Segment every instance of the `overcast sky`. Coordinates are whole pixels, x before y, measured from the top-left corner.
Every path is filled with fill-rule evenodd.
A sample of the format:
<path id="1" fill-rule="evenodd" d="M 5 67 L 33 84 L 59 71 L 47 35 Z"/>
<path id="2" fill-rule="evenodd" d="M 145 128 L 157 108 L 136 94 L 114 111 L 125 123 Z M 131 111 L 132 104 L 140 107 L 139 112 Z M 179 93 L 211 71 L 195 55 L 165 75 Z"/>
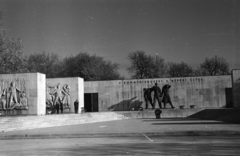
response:
<path id="1" fill-rule="evenodd" d="M 81 52 L 87 52 L 91 54 L 96 54 L 114 62 L 120 64 L 120 73 L 128 77 L 127 73 L 125 69 L 129 64 L 127 57 L 128 53 L 140 50 L 144 51 L 148 54 L 161 56 L 168 62 L 179 62 L 183 61 L 194 66 L 202 62 L 207 57 L 212 57 L 216 55 L 223 57 L 229 62 L 232 68 L 240 68 L 239 42 L 239 20 L 240 14 L 239 10 L 240 6 L 238 0 L 0 0 L 0 10 L 4 11 L 4 25 L 0 29 L 7 29 L 8 36 L 22 39 L 25 54 L 39 53 L 43 51 L 52 53 L 56 53 L 63 57 L 70 55 L 75 55 Z"/>

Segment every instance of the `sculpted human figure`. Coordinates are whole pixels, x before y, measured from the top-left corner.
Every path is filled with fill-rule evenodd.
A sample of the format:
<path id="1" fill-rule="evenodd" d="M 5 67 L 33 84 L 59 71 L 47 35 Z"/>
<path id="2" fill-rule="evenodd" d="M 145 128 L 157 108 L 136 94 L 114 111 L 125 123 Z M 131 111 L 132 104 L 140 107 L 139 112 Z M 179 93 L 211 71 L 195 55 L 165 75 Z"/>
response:
<path id="1" fill-rule="evenodd" d="M 167 103 L 169 103 L 170 104 L 172 108 L 174 108 L 172 104 L 171 99 L 169 93 L 169 88 L 172 86 L 168 85 L 164 85 L 162 89 L 163 93 L 163 100 L 162 100 L 164 104 L 164 108 L 165 108 Z"/>
<path id="2" fill-rule="evenodd" d="M 23 109 L 28 109 L 28 107 L 27 104 L 28 106 L 28 101 L 24 92 L 20 95 L 20 103 Z"/>
<path id="3" fill-rule="evenodd" d="M 1 86 L 0 89 L 0 109 L 5 110 L 6 110 L 6 89 L 1 89 Z"/>
<path id="4" fill-rule="evenodd" d="M 55 89 L 52 93 L 53 96 L 54 94 L 54 99 L 53 104 L 55 107 L 57 111 L 58 114 L 59 112 L 59 106 L 62 114 L 63 112 L 63 93 L 66 94 L 68 93 L 65 93 L 63 89 L 61 87 L 60 82 L 55 88 Z"/>
<path id="5" fill-rule="evenodd" d="M 55 89 L 53 93 L 52 94 L 54 95 L 54 99 L 53 103 L 54 107 L 58 102 L 59 104 L 62 103 L 62 91 L 61 86 L 62 85 L 58 84 Z"/>
<path id="6" fill-rule="evenodd" d="M 153 109 L 154 107 L 152 100 L 151 93 L 153 90 L 153 88 L 145 88 L 143 89 L 144 93 L 144 97 L 146 104 L 146 109 L 148 109 L 148 105 L 149 101 L 152 107 Z"/>
<path id="7" fill-rule="evenodd" d="M 70 107 L 70 87 L 66 84 L 62 87 L 62 91 L 63 95 L 62 102 L 64 104 L 68 107 Z"/>
<path id="8" fill-rule="evenodd" d="M 15 82 L 11 82 L 10 85 L 9 90 L 8 88 L 8 93 L 10 93 L 9 104 L 10 108 L 14 106 L 15 104 L 19 104 L 17 97 L 17 92 L 21 92 L 21 90 L 19 90 L 16 86 Z"/>
<path id="9" fill-rule="evenodd" d="M 157 83 L 154 84 L 156 85 L 152 87 L 154 92 L 154 104 L 157 100 L 158 101 L 159 107 L 160 108 L 162 108 L 161 101 L 162 101 L 161 96 L 162 96 L 161 89 L 159 88 Z"/>
<path id="10" fill-rule="evenodd" d="M 49 87 L 47 83 L 46 86 L 46 103 L 47 107 L 52 107 L 53 105 L 54 98 L 53 95 L 51 95 L 49 91 L 51 87 L 50 86 Z"/>

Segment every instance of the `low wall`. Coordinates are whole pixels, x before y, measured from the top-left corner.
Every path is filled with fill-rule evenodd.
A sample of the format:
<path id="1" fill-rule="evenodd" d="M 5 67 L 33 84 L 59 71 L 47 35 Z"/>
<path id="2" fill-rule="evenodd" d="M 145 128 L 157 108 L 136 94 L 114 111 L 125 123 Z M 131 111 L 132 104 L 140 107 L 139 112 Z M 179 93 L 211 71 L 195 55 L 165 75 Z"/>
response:
<path id="1" fill-rule="evenodd" d="M 231 94 L 226 94 L 227 89 L 232 89 L 231 75 L 226 75 L 224 76 L 214 76 L 194 77 L 172 78 L 149 79 L 129 80 L 102 81 L 94 81 L 84 82 L 84 93 L 98 93 L 99 111 L 119 111 L 128 110 L 132 107 L 136 108 L 141 107 L 145 108 L 145 102 L 143 96 L 143 88 L 149 88 L 153 86 L 157 81 L 159 88 L 166 84 L 171 85 L 170 91 L 170 95 L 174 106 L 177 107 L 183 105 L 188 108 L 192 105 L 196 105 L 197 108 L 205 108 L 209 107 L 214 108 L 226 108 L 226 96 L 229 95 L 232 99 Z M 156 104 L 156 108 L 158 108 L 158 104 Z"/>
<path id="2" fill-rule="evenodd" d="M 0 77 L 0 96 L 1 94 L 0 103 L 0 109 L 1 115 L 45 115 L 46 110 L 45 95 L 45 87 L 46 79 L 45 74 L 35 73 L 27 73 L 25 74 L 1 74 Z"/>

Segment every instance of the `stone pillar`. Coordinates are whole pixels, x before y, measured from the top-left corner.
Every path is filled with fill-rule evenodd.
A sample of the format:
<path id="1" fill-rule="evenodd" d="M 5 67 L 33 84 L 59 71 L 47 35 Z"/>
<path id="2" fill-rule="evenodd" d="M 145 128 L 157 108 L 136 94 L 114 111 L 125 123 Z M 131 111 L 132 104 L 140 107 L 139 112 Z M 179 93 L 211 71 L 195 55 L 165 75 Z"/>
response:
<path id="1" fill-rule="evenodd" d="M 0 110 L 2 115 L 44 115 L 46 114 L 45 91 L 46 78 L 45 74 L 37 73 L 25 73 L 23 74 L 1 74 L 0 77 Z"/>
<path id="2" fill-rule="evenodd" d="M 233 107 L 236 108 L 240 108 L 240 69 L 236 69 L 232 70 L 232 87 L 233 89 L 232 88 L 233 102 Z"/>
<path id="3" fill-rule="evenodd" d="M 81 108 L 84 107 L 84 79 L 82 78 L 78 78 L 78 96 L 79 106 L 78 113 L 81 113 Z"/>

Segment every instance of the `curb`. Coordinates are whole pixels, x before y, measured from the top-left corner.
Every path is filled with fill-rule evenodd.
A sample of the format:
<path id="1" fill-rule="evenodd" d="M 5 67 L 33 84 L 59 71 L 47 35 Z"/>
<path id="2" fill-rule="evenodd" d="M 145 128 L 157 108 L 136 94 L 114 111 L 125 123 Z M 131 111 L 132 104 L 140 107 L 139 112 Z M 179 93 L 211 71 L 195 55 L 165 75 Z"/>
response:
<path id="1" fill-rule="evenodd" d="M 147 136 L 156 136 L 167 137 L 186 136 L 222 136 L 220 137 L 227 136 L 240 136 L 240 132 L 238 131 L 219 131 L 215 132 L 211 131 L 188 131 L 184 132 L 158 132 L 138 133 L 94 133 L 74 134 L 56 134 L 36 135 L 10 135 L 0 136 L 0 140 L 12 140 L 31 139 L 51 139 L 70 138 L 87 138 L 114 137 L 128 137 Z"/>

